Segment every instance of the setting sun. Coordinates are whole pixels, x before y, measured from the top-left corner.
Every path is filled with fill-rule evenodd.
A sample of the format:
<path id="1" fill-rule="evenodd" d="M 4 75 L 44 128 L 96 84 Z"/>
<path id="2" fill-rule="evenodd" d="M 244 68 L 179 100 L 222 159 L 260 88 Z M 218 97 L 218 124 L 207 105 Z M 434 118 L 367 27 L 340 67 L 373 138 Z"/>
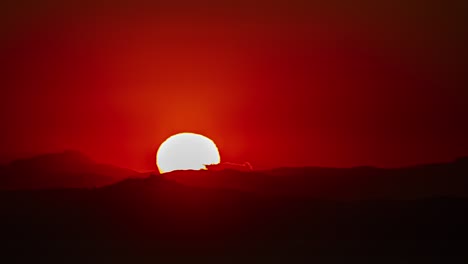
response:
<path id="1" fill-rule="evenodd" d="M 158 149 L 156 157 L 156 163 L 160 173 L 164 173 L 176 170 L 199 170 L 206 169 L 205 165 L 219 164 L 220 160 L 220 156 L 216 144 L 210 139 L 202 135 L 191 133 L 181 133 L 172 136 L 165 140 Z"/>

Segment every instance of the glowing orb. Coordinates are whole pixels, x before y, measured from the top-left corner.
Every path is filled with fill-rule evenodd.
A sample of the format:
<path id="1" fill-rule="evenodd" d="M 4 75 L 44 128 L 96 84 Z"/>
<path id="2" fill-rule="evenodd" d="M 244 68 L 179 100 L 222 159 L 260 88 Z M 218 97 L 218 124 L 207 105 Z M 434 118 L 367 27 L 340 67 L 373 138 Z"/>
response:
<path id="1" fill-rule="evenodd" d="M 205 165 L 218 164 L 220 163 L 220 157 L 218 149 L 214 142 L 210 139 L 202 135 L 191 133 L 181 133 L 172 136 L 165 140 L 160 146 L 157 152 L 156 159 L 156 164 L 160 173 L 164 173 L 176 170 L 201 170 L 206 169 Z"/>

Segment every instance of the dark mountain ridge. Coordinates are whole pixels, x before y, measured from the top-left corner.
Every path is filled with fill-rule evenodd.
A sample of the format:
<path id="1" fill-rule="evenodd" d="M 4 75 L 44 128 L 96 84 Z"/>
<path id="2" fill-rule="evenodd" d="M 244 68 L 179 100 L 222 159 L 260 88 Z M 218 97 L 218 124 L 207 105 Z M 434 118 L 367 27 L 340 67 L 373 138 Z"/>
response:
<path id="1" fill-rule="evenodd" d="M 468 197 L 465 190 L 467 166 L 466 159 L 451 163 L 397 169 L 357 168 L 347 169 L 301 168 L 246 172 L 228 170 L 222 171 L 180 171 L 138 179 L 130 178 L 99 188 L 73 189 L 0 191 L 0 229 L 3 255 L 12 254 L 14 259 L 25 258 L 20 262 L 32 262 L 39 255 L 45 255 L 48 263 L 51 256 L 56 256 L 59 264 L 65 259 L 86 256 L 99 257 L 101 262 L 123 263 L 154 263 L 159 260 L 184 263 L 197 261 L 257 263 L 262 262 L 277 263 L 308 262 L 323 263 L 437 263 L 468 259 L 464 246 L 468 243 Z"/>
<path id="2" fill-rule="evenodd" d="M 345 200 L 378 199 L 412 199 L 445 196 L 468 197 L 468 162 L 466 158 L 462 158 L 450 163 L 430 164 L 411 167 L 388 169 L 370 167 L 340 168 L 325 168 L 315 167 L 293 168 L 281 168 L 265 171 L 257 171 L 245 172 L 232 170 L 216 171 L 175 171 L 162 176 L 183 184 L 199 187 L 230 189 L 266 195 L 272 195 Z"/>
<path id="3" fill-rule="evenodd" d="M 46 189 L 69 188 L 88 188 L 99 187 L 115 183 L 127 178 L 142 176 L 140 174 L 129 169 L 120 168 L 110 165 L 97 163 L 81 153 L 76 151 L 66 151 L 61 153 L 46 154 L 26 159 L 16 160 L 4 166 L 0 167 L 0 189 L 8 189 L 12 190 L 19 189 Z"/>

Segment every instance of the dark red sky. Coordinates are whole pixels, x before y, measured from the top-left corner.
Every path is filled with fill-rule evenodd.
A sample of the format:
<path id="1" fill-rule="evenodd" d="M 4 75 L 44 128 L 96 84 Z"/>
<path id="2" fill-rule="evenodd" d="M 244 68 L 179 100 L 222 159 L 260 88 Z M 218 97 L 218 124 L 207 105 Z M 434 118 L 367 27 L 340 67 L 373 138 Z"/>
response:
<path id="1" fill-rule="evenodd" d="M 417 163 L 448 160 L 468 153 L 468 5 L 466 1 L 431 0 L 427 1 L 388 0 L 378 1 L 294 1 L 253 3 L 249 1 L 184 3 L 169 1 L 148 4 L 136 1 L 91 1 L 89 5 L 44 1 L 39 5 L 33 1 L 2 3 L 1 51 L 2 75 L 0 82 L 0 158 L 4 161 L 23 156 L 75 148 L 99 161 L 140 170 L 153 170 L 155 152 L 164 139 L 177 132 L 199 132 L 213 139 L 218 145 L 223 161 L 239 162 L 249 161 L 257 168 L 284 166 L 350 166 L 359 165 L 400 166 Z"/>

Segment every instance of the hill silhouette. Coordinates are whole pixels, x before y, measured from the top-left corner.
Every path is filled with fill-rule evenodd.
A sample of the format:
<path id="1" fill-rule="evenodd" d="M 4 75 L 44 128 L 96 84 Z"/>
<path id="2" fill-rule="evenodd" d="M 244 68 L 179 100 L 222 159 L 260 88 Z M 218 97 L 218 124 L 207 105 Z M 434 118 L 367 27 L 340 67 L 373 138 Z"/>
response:
<path id="1" fill-rule="evenodd" d="M 4 166 L 0 167 L 0 189 L 46 189 L 69 188 L 87 188 L 98 187 L 111 184 L 130 177 L 136 177 L 140 174 L 129 169 L 119 168 L 111 165 L 103 164 L 98 164 L 80 152 L 74 151 L 66 151 L 61 153 L 55 153 L 42 155 L 26 159 L 16 160 Z"/>
<path id="2" fill-rule="evenodd" d="M 468 193 L 468 162 L 466 158 L 461 158 L 454 162 L 448 163 L 433 164 L 391 169 L 368 167 L 342 168 L 325 168 L 315 167 L 293 168 L 281 168 L 265 171 L 255 171 L 247 172 L 236 170 L 212 171 L 176 171 L 163 175 L 167 178 L 189 186 L 228 189 L 267 195 L 306 197 L 336 200 L 386 199 L 406 199 L 427 198 L 437 196 L 445 196 L 466 197 Z"/>
<path id="3" fill-rule="evenodd" d="M 244 172 L 231 170 L 219 171 L 180 171 L 143 178 L 131 178 L 99 188 L 83 189 L 31 190 L 0 191 L 0 228 L 2 249 L 16 261 L 23 262 L 37 261 L 40 255 L 50 262 L 62 263 L 71 259 L 81 262 L 143 263 L 168 262 L 184 263 L 198 261 L 220 263 L 230 262 L 255 263 L 295 263 L 304 261 L 318 263 L 451 263 L 468 260 L 468 255 L 464 247 L 468 242 L 468 199 L 465 187 L 467 167 L 466 158 L 450 163 L 428 165 L 397 169 L 381 169 L 366 167 L 347 169 L 317 168 L 285 168 L 267 171 Z"/>

